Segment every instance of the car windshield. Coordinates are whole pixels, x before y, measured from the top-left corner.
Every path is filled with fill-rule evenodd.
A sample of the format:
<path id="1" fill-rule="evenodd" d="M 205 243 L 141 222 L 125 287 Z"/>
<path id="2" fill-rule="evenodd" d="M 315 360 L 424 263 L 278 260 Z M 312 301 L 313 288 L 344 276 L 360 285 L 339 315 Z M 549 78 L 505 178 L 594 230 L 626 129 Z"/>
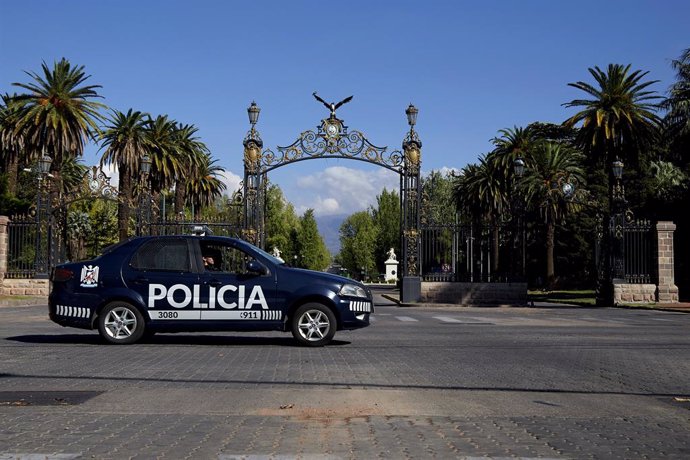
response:
<path id="1" fill-rule="evenodd" d="M 285 264 L 285 261 L 276 257 L 269 253 L 255 246 L 252 246 L 253 249 L 260 254 L 265 257 L 269 259 L 273 263 L 278 265 Z"/>

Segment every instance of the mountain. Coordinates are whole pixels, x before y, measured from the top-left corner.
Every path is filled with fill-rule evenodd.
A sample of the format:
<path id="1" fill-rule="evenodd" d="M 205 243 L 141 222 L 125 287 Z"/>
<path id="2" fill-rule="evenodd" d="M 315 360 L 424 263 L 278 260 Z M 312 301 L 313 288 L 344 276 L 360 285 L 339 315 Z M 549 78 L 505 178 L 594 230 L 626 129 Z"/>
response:
<path id="1" fill-rule="evenodd" d="M 342 215 L 338 215 L 316 216 L 315 217 L 320 233 L 326 245 L 332 256 L 336 255 L 340 251 L 339 230 L 341 225 L 348 216 L 344 214 Z"/>

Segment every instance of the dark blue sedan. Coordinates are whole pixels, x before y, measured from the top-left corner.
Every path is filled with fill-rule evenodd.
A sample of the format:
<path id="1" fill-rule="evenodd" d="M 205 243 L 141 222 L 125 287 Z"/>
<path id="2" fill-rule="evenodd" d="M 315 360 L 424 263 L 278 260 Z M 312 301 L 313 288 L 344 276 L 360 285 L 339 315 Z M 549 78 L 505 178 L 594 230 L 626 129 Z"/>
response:
<path id="1" fill-rule="evenodd" d="M 241 240 L 217 236 L 181 236 L 136 237 L 115 245 L 93 260 L 59 265 L 52 270 L 49 310 L 51 320 L 64 326 L 98 330 L 105 341 L 115 344 L 130 344 L 158 332 L 205 331 L 290 331 L 299 343 L 308 346 L 322 346 L 330 342 L 337 330 L 350 330 L 368 326 L 373 307 L 371 292 L 363 285 L 350 279 L 331 274 L 289 267 L 281 260 Z"/>

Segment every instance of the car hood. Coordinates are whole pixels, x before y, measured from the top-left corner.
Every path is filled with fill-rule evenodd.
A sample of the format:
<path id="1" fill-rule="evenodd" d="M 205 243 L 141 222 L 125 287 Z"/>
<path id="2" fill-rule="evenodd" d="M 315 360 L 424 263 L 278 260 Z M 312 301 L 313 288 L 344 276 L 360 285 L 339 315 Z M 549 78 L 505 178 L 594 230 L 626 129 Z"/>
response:
<path id="1" fill-rule="evenodd" d="M 308 275 L 312 279 L 316 278 L 330 283 L 345 284 L 353 284 L 363 286 L 360 282 L 339 275 L 323 272 L 299 268 L 289 267 L 284 267 L 284 269 L 296 274 L 303 274 Z"/>

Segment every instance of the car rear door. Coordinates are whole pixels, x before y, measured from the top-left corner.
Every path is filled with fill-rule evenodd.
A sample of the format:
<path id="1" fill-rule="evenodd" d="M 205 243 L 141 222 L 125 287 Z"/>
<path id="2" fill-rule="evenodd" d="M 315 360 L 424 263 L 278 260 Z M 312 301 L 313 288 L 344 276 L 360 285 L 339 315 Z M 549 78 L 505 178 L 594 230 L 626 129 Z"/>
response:
<path id="1" fill-rule="evenodd" d="M 194 260 L 191 254 L 192 246 L 188 238 L 165 237 L 152 239 L 141 245 L 132 257 L 128 266 L 123 269 L 123 278 L 127 286 L 141 295 L 150 319 L 154 321 L 196 321 L 200 320 L 199 293 L 199 277 Z"/>

